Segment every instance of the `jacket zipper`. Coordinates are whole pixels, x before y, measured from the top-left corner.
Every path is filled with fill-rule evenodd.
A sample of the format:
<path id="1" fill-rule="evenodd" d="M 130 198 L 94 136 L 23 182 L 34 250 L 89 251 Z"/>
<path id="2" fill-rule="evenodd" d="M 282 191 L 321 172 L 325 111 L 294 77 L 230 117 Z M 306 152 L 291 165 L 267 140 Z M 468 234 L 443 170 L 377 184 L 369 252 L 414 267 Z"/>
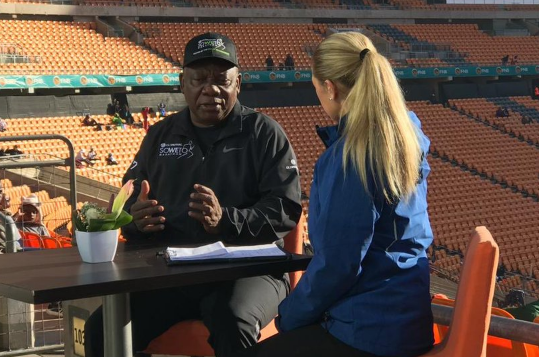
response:
<path id="1" fill-rule="evenodd" d="M 397 242 L 398 238 L 397 233 L 396 221 L 394 219 L 393 223 L 394 237 L 394 239 L 392 243 L 387 247 L 385 251 L 388 252 L 392 245 Z"/>
<path id="2" fill-rule="evenodd" d="M 329 325 L 328 325 L 330 317 L 331 317 L 329 311 L 326 311 L 325 310 L 323 319 L 324 323 L 324 327 L 326 331 L 326 333 L 329 333 Z"/>

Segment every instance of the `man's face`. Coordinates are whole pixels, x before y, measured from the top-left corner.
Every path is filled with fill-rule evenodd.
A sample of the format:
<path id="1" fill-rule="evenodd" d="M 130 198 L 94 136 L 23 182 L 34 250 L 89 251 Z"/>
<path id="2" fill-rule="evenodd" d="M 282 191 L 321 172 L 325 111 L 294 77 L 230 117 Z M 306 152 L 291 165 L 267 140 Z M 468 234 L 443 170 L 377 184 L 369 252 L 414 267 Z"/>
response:
<path id="1" fill-rule="evenodd" d="M 218 124 L 221 120 L 225 119 L 232 110 L 237 100 L 237 96 L 240 91 L 241 77 L 237 68 L 225 61 L 212 59 L 201 60 L 189 66 L 184 68 L 184 72 L 180 76 L 180 82 L 182 91 L 189 107 L 192 121 L 195 126 L 204 127 L 212 126 Z"/>

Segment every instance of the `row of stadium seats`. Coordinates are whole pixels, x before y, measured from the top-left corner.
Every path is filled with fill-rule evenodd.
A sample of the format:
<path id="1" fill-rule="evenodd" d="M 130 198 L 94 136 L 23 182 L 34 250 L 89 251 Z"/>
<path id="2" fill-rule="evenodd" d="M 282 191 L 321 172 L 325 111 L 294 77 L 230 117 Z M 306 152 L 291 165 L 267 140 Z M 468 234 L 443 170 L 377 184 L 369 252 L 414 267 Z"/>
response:
<path id="1" fill-rule="evenodd" d="M 498 105 L 493 102 L 483 98 L 473 98 L 467 99 L 449 100 L 449 104 L 456 109 L 490 124 L 494 125 L 501 129 L 508 132 L 512 132 L 517 136 L 522 136 L 524 140 L 530 141 L 539 145 L 539 125 L 522 124 L 523 117 L 521 113 L 513 111 L 509 106 L 504 106 Z M 539 109 L 539 101 L 526 97 L 512 97 L 508 99 L 520 103 L 528 108 L 534 108 Z M 501 107 L 507 107 L 509 112 L 509 117 L 496 117 L 496 111 Z"/>
<path id="2" fill-rule="evenodd" d="M 431 151 L 438 152 L 441 156 L 449 155 L 461 164 L 469 165 L 471 169 L 485 172 L 488 177 L 495 177 L 498 181 L 507 183 L 511 186 L 515 185 L 531 194 L 539 194 L 539 181 L 537 176 L 539 172 L 539 160 L 533 160 L 537 155 L 537 149 L 524 142 L 517 141 L 503 134 L 483 125 L 479 125 L 476 121 L 449 108 L 445 108 L 441 105 L 433 105 L 426 102 L 414 102 L 409 105 L 419 116 L 429 118 L 424 125 L 425 132 L 432 140 Z"/>
<path id="3" fill-rule="evenodd" d="M 23 58 L 30 61 L 26 63 L 0 63 L 0 73 L 5 74 L 127 74 L 162 73 L 177 72 L 179 69 L 163 59 L 151 53 L 146 49 L 131 42 L 127 38 L 111 37 L 105 37 L 94 30 L 96 23 L 83 23 L 63 21 L 0 20 L 0 49 L 15 47 L 17 51 L 23 54 Z"/>

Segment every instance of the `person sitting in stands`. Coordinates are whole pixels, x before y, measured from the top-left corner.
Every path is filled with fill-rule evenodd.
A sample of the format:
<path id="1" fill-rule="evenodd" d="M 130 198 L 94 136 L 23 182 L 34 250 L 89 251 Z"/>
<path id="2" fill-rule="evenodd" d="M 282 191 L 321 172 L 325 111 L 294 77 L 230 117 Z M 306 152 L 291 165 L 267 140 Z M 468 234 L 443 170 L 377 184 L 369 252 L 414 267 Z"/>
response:
<path id="1" fill-rule="evenodd" d="M 75 158 L 76 167 L 78 168 L 82 168 L 83 166 L 83 162 L 87 164 L 88 165 L 93 166 L 94 164 L 87 158 L 86 153 L 84 149 L 80 149 Z"/>
<path id="2" fill-rule="evenodd" d="M 13 220 L 12 215 L 9 209 L 11 205 L 10 202 L 10 196 L 3 192 L 3 188 L 0 187 L 0 211 L 3 215 L 2 219 L 0 219 L 0 254 L 1 254 L 6 252 L 7 232 L 8 227 L 15 224 Z M 15 246 L 15 250 L 18 251 L 22 250 L 20 243 L 20 233 L 15 229 L 16 236 L 13 238 Z"/>
<path id="3" fill-rule="evenodd" d="M 91 118 L 89 114 L 87 114 L 83 119 L 82 124 L 85 126 L 94 126 L 98 124 L 95 120 L 96 119 Z"/>
<path id="4" fill-rule="evenodd" d="M 160 102 L 157 107 L 158 111 L 160 115 L 160 117 L 165 117 L 166 115 L 166 105 L 162 102 Z"/>
<path id="5" fill-rule="evenodd" d="M 503 117 L 509 117 L 509 115 L 510 115 L 508 110 L 507 107 L 504 107 L 503 110 Z"/>
<path id="6" fill-rule="evenodd" d="M 124 123 L 122 119 L 121 118 L 118 113 L 115 113 L 115 114 L 112 119 L 112 123 L 118 127 L 125 129 Z"/>
<path id="7" fill-rule="evenodd" d="M 6 150 L 5 153 L 7 155 L 12 155 L 10 156 L 17 155 L 22 155 L 23 153 L 20 149 L 19 151 L 18 145 L 14 145 L 13 148 Z"/>
<path id="8" fill-rule="evenodd" d="M 498 108 L 495 115 L 497 116 L 495 117 L 502 117 L 504 116 L 504 112 L 502 108 L 500 107 L 498 107 Z"/>
<path id="9" fill-rule="evenodd" d="M 6 131 L 8 126 L 7 127 L 7 122 L 2 118 L 0 118 L 0 132 L 2 132 Z"/>
<path id="10" fill-rule="evenodd" d="M 51 236 L 48 230 L 42 222 L 41 203 L 38 198 L 35 194 L 32 194 L 27 197 L 23 197 L 22 200 L 21 206 L 14 218 L 16 226 L 18 229 L 24 232 L 29 232 L 37 234 L 41 236 Z"/>
<path id="11" fill-rule="evenodd" d="M 108 153 L 108 155 L 106 159 L 107 164 L 110 165 L 118 165 L 118 163 L 114 157 L 112 153 Z"/>
<path id="12" fill-rule="evenodd" d="M 99 157 L 98 159 L 97 154 L 93 147 L 90 147 L 90 149 L 88 153 L 87 158 L 88 160 L 93 161 L 99 160 Z"/>
<path id="13" fill-rule="evenodd" d="M 266 67 L 267 71 L 273 71 L 274 69 L 274 61 L 271 56 L 272 55 L 268 55 L 265 62 L 266 62 Z"/>
<path id="14" fill-rule="evenodd" d="M 285 63 L 286 70 L 294 70 L 294 60 L 291 54 L 287 54 L 286 58 L 285 59 Z"/>

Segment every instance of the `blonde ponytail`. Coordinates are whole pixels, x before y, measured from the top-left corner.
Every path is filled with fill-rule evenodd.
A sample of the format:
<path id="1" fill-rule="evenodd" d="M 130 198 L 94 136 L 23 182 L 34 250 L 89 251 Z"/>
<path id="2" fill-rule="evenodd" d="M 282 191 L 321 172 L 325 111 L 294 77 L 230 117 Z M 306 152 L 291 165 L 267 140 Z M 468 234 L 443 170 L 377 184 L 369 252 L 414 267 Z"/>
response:
<path id="1" fill-rule="evenodd" d="M 313 74 L 319 81 L 332 80 L 347 95 L 342 104 L 341 116 L 347 116 L 344 132 L 343 164 L 345 171 L 350 160 L 366 188 L 368 180 L 366 166 L 370 166 L 374 180 L 385 197 L 390 202 L 405 198 L 415 190 L 418 177 L 421 152 L 416 128 L 410 120 L 402 92 L 390 64 L 385 57 L 379 54 L 369 39 L 360 33 L 352 32 L 332 34 L 320 44 L 313 57 Z"/>

